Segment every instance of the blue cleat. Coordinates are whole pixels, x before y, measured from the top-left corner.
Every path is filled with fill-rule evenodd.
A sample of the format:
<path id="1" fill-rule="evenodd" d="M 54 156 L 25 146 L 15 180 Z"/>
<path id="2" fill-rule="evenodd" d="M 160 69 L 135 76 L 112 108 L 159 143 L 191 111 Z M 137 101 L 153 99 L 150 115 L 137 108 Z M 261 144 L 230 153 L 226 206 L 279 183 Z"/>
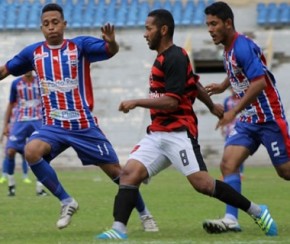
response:
<path id="1" fill-rule="evenodd" d="M 96 239 L 102 239 L 104 240 L 111 239 L 126 240 L 128 238 L 127 234 L 121 232 L 114 229 L 110 229 L 110 230 L 104 232 L 96 236 Z"/>
<path id="2" fill-rule="evenodd" d="M 267 206 L 263 205 L 260 205 L 261 211 L 260 215 L 257 217 L 253 217 L 256 223 L 263 231 L 267 236 L 276 236 L 278 235 L 278 231 L 277 226 L 275 222 L 271 216 Z"/>

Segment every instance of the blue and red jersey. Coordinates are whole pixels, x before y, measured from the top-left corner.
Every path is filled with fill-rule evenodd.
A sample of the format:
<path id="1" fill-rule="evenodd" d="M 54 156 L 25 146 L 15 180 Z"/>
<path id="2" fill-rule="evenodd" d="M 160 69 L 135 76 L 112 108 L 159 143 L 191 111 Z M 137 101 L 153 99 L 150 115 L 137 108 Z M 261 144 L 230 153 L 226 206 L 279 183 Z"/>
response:
<path id="1" fill-rule="evenodd" d="M 285 119 L 285 114 L 279 93 L 276 87 L 276 82 L 273 75 L 266 66 L 266 59 L 260 47 L 255 42 L 244 35 L 236 33 L 231 47 L 224 51 L 224 66 L 230 81 L 232 87 L 234 91 L 239 98 L 243 97 L 249 87 L 250 83 L 262 77 L 265 78 L 267 86 L 252 103 L 241 112 L 240 121 L 251 123 L 262 123 L 279 119 Z"/>
<path id="2" fill-rule="evenodd" d="M 16 105 L 13 109 L 13 121 L 16 122 L 28 121 L 37 120 L 42 120 L 42 112 L 41 99 L 38 81 L 36 77 L 30 82 L 26 81 L 24 76 L 23 76 L 16 79 L 12 82 L 10 94 L 10 103 Z"/>
<path id="3" fill-rule="evenodd" d="M 239 100 L 236 96 L 236 95 L 233 94 L 225 98 L 224 103 L 224 112 L 226 112 L 230 110 L 236 106 L 238 104 Z M 225 138 L 227 138 L 233 130 L 236 123 L 237 119 L 234 120 L 228 124 L 222 127 L 222 131 Z"/>
<path id="4" fill-rule="evenodd" d="M 49 46 L 45 41 L 36 43 L 26 47 L 16 56 L 7 62 L 6 66 L 10 74 L 17 75 L 23 74 L 34 69 L 38 77 L 41 93 L 41 97 L 43 109 L 43 124 L 57 126 L 73 130 L 88 128 L 95 125 L 95 120 L 91 112 L 93 110 L 94 102 L 92 85 L 90 73 L 90 63 L 98 61 L 105 60 L 111 57 L 107 49 L 105 40 L 87 36 L 79 36 L 79 37 L 64 40 L 62 44 L 58 46 Z"/>

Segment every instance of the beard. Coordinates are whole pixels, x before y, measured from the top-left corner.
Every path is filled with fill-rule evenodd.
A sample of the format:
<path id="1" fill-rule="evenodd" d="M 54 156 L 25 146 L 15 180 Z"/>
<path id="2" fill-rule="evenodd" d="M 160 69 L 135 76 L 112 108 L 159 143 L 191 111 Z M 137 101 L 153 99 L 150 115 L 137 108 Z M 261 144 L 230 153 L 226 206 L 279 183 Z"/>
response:
<path id="1" fill-rule="evenodd" d="M 159 30 L 152 39 L 150 43 L 149 49 L 150 48 L 152 50 L 157 50 L 159 48 L 162 36 L 161 33 L 161 31 Z"/>

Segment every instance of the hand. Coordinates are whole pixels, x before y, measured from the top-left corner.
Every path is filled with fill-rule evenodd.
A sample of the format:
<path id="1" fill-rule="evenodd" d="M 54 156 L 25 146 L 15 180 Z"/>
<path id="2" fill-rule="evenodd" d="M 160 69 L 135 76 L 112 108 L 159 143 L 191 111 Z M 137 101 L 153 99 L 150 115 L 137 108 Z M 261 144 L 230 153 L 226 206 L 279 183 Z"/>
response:
<path id="1" fill-rule="evenodd" d="M 211 113 L 218 117 L 220 119 L 223 117 L 224 113 L 224 109 L 223 105 L 219 104 L 214 104 L 213 108 L 211 109 Z"/>
<path id="2" fill-rule="evenodd" d="M 105 24 L 105 25 L 101 27 L 102 35 L 103 40 L 104 40 L 109 43 L 115 42 L 115 36 L 114 25 L 112 25 L 109 23 Z"/>
<path id="3" fill-rule="evenodd" d="M 136 101 L 134 100 L 128 100 L 126 101 L 122 101 L 119 106 L 119 111 L 121 111 L 125 113 L 128 113 L 130 109 L 131 110 L 134 109 L 136 106 Z"/>
<path id="4" fill-rule="evenodd" d="M 211 84 L 210 84 L 206 86 L 205 85 L 205 89 L 209 96 L 216 94 L 219 94 L 223 92 L 223 88 L 222 88 L 221 84 L 217 83 L 213 83 Z"/>
<path id="5" fill-rule="evenodd" d="M 222 127 L 230 123 L 234 120 L 236 119 L 236 112 L 232 109 L 230 110 L 229 111 L 224 113 L 223 116 L 218 122 L 215 129 L 219 129 L 217 128 Z"/>

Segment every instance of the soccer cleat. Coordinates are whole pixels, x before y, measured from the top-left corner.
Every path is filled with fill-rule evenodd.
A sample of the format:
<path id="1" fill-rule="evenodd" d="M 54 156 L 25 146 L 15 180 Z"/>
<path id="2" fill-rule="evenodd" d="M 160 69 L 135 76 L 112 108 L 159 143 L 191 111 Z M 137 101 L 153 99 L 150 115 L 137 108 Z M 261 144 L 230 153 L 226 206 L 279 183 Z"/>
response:
<path id="1" fill-rule="evenodd" d="M 96 239 L 104 239 L 102 240 L 115 239 L 124 240 L 128 238 L 127 234 L 126 234 L 114 229 L 110 229 L 110 230 L 104 232 L 96 236 Z"/>
<path id="2" fill-rule="evenodd" d="M 36 192 L 37 197 L 38 196 L 49 196 L 49 194 L 44 190 L 40 190 L 42 191 Z"/>
<path id="3" fill-rule="evenodd" d="M 78 203 L 73 198 L 72 202 L 66 205 L 62 205 L 61 210 L 60 217 L 56 224 L 59 229 L 65 228 L 66 227 L 70 224 L 71 220 L 73 214 L 76 213 L 79 207 Z"/>
<path id="4" fill-rule="evenodd" d="M 277 226 L 275 222 L 271 216 L 267 206 L 263 205 L 260 205 L 261 211 L 260 215 L 258 217 L 252 216 L 256 223 L 263 231 L 267 236 L 276 236 L 278 235 L 278 231 Z"/>
<path id="5" fill-rule="evenodd" d="M 238 222 L 228 218 L 222 218 L 220 219 L 206 220 L 203 222 L 203 226 L 204 230 L 211 234 L 215 233 L 217 234 L 227 232 L 240 232 L 241 230 L 241 228 Z"/>
<path id="6" fill-rule="evenodd" d="M 145 232 L 158 232 L 159 230 L 159 229 L 152 215 L 144 215 L 140 217 L 143 227 Z"/>
<path id="7" fill-rule="evenodd" d="M 15 196 L 16 193 L 15 188 L 16 188 L 15 185 L 11 185 L 13 186 L 9 186 L 8 189 L 8 196 L 11 196 L 9 197 L 14 196 Z"/>
<path id="8" fill-rule="evenodd" d="M 0 178 L 0 184 L 2 184 L 6 182 L 7 180 L 7 178 L 3 176 Z"/>
<path id="9" fill-rule="evenodd" d="M 28 178 L 24 178 L 23 181 L 23 183 L 30 184 L 33 182 Z"/>

